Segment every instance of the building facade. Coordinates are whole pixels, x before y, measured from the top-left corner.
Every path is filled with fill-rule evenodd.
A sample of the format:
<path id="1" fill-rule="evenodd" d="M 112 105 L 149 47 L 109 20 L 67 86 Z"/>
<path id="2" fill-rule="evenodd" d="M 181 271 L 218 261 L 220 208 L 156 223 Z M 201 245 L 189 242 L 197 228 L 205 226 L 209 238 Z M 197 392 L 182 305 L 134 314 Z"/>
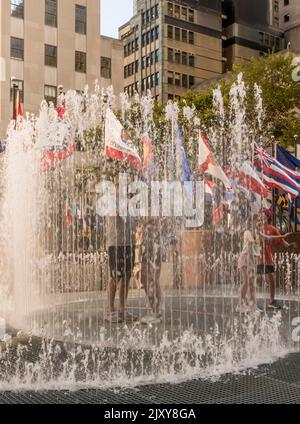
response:
<path id="1" fill-rule="evenodd" d="M 180 98 L 187 90 L 191 89 L 202 81 L 219 76 L 222 72 L 222 25 L 221 0 L 136 0 L 134 4 L 135 15 L 129 22 L 119 28 L 119 35 L 124 47 L 124 86 L 130 97 L 136 92 L 145 93 L 149 90 L 156 99 L 164 103 L 169 99 Z"/>
<path id="2" fill-rule="evenodd" d="M 280 24 L 285 33 L 286 44 L 290 46 L 293 51 L 300 52 L 300 0 L 280 0 Z"/>
<path id="3" fill-rule="evenodd" d="M 253 57 L 262 56 L 270 52 L 277 52 L 283 50 L 285 46 L 283 30 L 280 27 L 280 0 L 223 0 L 223 55 L 225 58 L 225 63 L 224 72 L 231 69 L 233 64 L 240 64 L 249 61 Z"/>
<path id="4" fill-rule="evenodd" d="M 118 53 L 122 59 L 121 47 L 117 40 L 103 40 L 105 51 L 101 52 L 100 21 L 100 0 L 0 0 L 0 137 L 3 139 L 8 122 L 12 115 L 12 85 L 11 78 L 15 76 L 15 82 L 19 88 L 24 111 L 36 113 L 42 100 L 56 101 L 58 85 L 62 85 L 65 91 L 69 89 L 81 91 L 87 83 L 91 88 L 97 78 L 104 87 L 114 83 L 119 87 L 123 86 L 123 72 L 117 65 L 112 73 L 112 66 L 117 61 L 116 57 Z M 108 43 L 111 48 L 107 48 Z"/>

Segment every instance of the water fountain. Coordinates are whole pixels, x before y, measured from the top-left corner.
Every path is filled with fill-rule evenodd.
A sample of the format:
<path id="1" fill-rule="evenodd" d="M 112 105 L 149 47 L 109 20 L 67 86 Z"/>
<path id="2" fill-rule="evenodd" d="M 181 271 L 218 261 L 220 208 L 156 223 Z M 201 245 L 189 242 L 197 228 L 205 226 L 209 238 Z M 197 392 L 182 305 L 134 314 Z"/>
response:
<path id="1" fill-rule="evenodd" d="M 231 219 L 221 225 L 211 227 L 207 218 L 201 228 L 187 229 L 182 218 L 169 217 L 170 229 L 167 239 L 161 230 L 160 242 L 163 258 L 161 280 L 163 295 L 161 324 L 143 326 L 140 321 L 148 309 L 145 293 L 139 282 L 135 282 L 129 293 L 128 310 L 138 316 L 139 321 L 115 324 L 105 322 L 107 307 L 106 290 L 109 274 L 105 242 L 105 220 L 97 214 L 97 184 L 104 180 L 113 180 L 117 175 L 126 173 L 130 180 L 149 182 L 149 178 L 159 181 L 183 179 L 178 162 L 176 130 L 180 125 L 194 179 L 202 180 L 198 167 L 198 140 L 201 124 L 194 109 L 186 106 L 181 114 L 176 104 L 169 102 L 163 115 L 155 115 L 153 100 L 150 95 L 143 97 L 137 95 L 130 101 L 123 93 L 118 99 L 110 88 L 102 93 L 97 85 L 91 95 L 87 90 L 81 95 L 71 91 L 58 100 L 67 112 L 60 118 L 54 108 L 43 102 L 38 116 L 28 116 L 8 129 L 7 150 L 3 159 L 3 195 L 1 201 L 1 244 L 2 252 L 0 294 L 0 316 L 4 316 L 13 336 L 6 335 L 0 346 L 0 388 L 102 387 L 135 385 L 149 382 L 178 381 L 182 379 L 217 377 L 226 372 L 235 372 L 269 362 L 285 354 L 295 347 L 289 340 L 289 324 L 299 307 L 295 296 L 299 291 L 299 257 L 277 256 L 278 271 L 288 268 L 285 280 L 279 283 L 290 310 L 281 313 L 240 315 L 236 313 L 239 279 L 236 265 L 240 246 L 238 235 L 243 217 L 233 209 Z M 219 89 L 214 92 L 216 124 L 208 131 L 209 139 L 220 164 L 238 167 L 251 153 L 251 140 L 259 134 L 263 110 L 257 86 L 257 122 L 252 129 L 246 124 L 244 106 L 246 91 L 241 75 L 230 91 L 231 110 L 229 118 L 225 116 L 222 95 Z M 142 153 L 141 137 L 146 132 L 153 144 L 155 164 L 150 174 L 134 171 L 125 163 L 113 161 L 104 157 L 105 119 L 107 110 L 119 109 L 118 118 Z M 159 216 L 157 223 L 162 230 L 165 221 Z M 207 206 L 202 201 L 202 213 Z"/>

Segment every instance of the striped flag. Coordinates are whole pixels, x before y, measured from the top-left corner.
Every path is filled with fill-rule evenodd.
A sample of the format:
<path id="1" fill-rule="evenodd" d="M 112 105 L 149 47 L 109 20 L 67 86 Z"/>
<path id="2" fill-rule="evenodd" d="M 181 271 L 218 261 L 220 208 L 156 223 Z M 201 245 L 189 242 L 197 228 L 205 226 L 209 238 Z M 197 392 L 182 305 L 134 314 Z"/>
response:
<path id="1" fill-rule="evenodd" d="M 272 157 L 261 147 L 255 144 L 255 155 L 254 159 L 255 165 L 258 171 L 261 172 L 261 176 L 265 184 L 271 188 L 275 188 L 283 191 L 290 194 L 294 198 L 299 196 L 300 186 L 297 180 L 298 178 L 297 173 L 289 169 L 283 165 L 277 160 Z"/>

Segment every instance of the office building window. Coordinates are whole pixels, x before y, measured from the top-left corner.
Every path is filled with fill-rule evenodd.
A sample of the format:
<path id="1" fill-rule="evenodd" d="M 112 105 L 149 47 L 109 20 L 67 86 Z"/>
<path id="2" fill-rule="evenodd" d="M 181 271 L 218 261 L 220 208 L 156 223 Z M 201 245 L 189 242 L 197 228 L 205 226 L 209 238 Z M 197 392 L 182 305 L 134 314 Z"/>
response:
<path id="1" fill-rule="evenodd" d="M 187 43 L 187 31 L 186 30 L 182 30 L 182 41 L 186 43 Z"/>
<path id="2" fill-rule="evenodd" d="M 189 55 L 189 65 L 190 67 L 194 67 L 195 65 L 195 56 L 193 55 Z"/>
<path id="3" fill-rule="evenodd" d="M 75 71 L 77 72 L 86 73 L 86 54 L 85 52 L 75 51 Z"/>
<path id="4" fill-rule="evenodd" d="M 179 5 L 175 5 L 174 17 L 178 19 L 180 19 L 180 7 Z"/>
<path id="5" fill-rule="evenodd" d="M 11 58 L 24 60 L 24 40 L 19 38 L 13 37 L 11 37 Z"/>
<path id="6" fill-rule="evenodd" d="M 52 27 L 57 27 L 57 0 L 45 0 L 45 24 Z"/>
<path id="7" fill-rule="evenodd" d="M 169 71 L 168 74 L 168 84 L 173 84 L 174 78 L 174 73 L 171 71 Z"/>
<path id="8" fill-rule="evenodd" d="M 170 3 L 169 1 L 168 6 L 168 12 L 167 12 L 169 16 L 173 16 L 173 3 Z"/>
<path id="9" fill-rule="evenodd" d="M 51 102 L 55 105 L 56 105 L 57 97 L 57 89 L 55 86 L 45 85 L 44 88 L 44 96 L 45 100 L 49 103 Z"/>
<path id="10" fill-rule="evenodd" d="M 182 63 L 183 65 L 187 65 L 187 53 L 186 52 L 182 52 Z"/>
<path id="11" fill-rule="evenodd" d="M 188 88 L 188 76 L 185 74 L 183 74 L 182 77 L 182 87 L 187 88 Z"/>
<path id="12" fill-rule="evenodd" d="M 173 37 L 173 27 L 169 25 L 168 26 L 168 38 L 172 39 Z"/>
<path id="13" fill-rule="evenodd" d="M 14 85 L 16 86 L 19 91 L 20 99 L 21 103 L 24 103 L 24 81 L 22 80 L 13 80 L 15 81 L 11 81 L 10 98 L 11 101 L 13 101 L 13 89 Z"/>
<path id="14" fill-rule="evenodd" d="M 194 76 L 189 76 L 189 87 L 192 88 L 190 87 L 194 86 L 195 82 L 195 80 Z"/>
<path id="15" fill-rule="evenodd" d="M 75 29 L 76 33 L 85 34 L 86 34 L 87 24 L 87 11 L 85 6 L 77 5 L 75 5 Z"/>
<path id="16" fill-rule="evenodd" d="M 175 51 L 175 62 L 176 64 L 180 64 L 181 62 L 181 53 L 179 51 Z"/>
<path id="17" fill-rule="evenodd" d="M 57 67 L 57 47 L 55 46 L 49 45 L 45 45 L 45 64 L 46 66 Z"/>
<path id="18" fill-rule="evenodd" d="M 180 86 L 181 84 L 181 77 L 180 73 L 175 73 L 175 79 L 174 77 L 175 83 L 176 86 Z"/>
<path id="19" fill-rule="evenodd" d="M 181 11 L 181 15 L 183 20 L 187 20 L 187 9 L 186 7 L 182 7 Z"/>
<path id="20" fill-rule="evenodd" d="M 189 20 L 189 22 L 194 22 L 194 10 L 190 9 L 189 10 L 188 14 Z"/>
<path id="21" fill-rule="evenodd" d="M 189 32 L 189 44 L 194 44 L 194 33 L 193 32 Z"/>
<path id="22" fill-rule="evenodd" d="M 172 63 L 173 61 L 173 49 L 169 48 L 168 49 L 168 61 Z"/>
<path id="23" fill-rule="evenodd" d="M 24 0 L 11 0 L 11 16 L 22 19 L 24 19 Z"/>
<path id="24" fill-rule="evenodd" d="M 101 77 L 107 79 L 111 79 L 111 59 L 107 57 L 101 57 Z"/>
<path id="25" fill-rule="evenodd" d="M 180 41 L 180 28 L 175 27 L 175 40 Z"/>

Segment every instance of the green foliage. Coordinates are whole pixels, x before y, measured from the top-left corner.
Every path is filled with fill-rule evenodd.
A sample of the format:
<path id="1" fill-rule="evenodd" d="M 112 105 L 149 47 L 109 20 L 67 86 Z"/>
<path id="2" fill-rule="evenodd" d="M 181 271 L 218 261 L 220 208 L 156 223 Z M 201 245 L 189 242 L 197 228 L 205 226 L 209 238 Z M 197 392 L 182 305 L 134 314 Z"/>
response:
<path id="1" fill-rule="evenodd" d="M 248 122 L 253 123 L 255 119 L 255 102 L 254 89 L 255 83 L 261 87 L 263 103 L 265 113 L 263 125 L 263 135 L 265 139 L 269 139 L 273 136 L 282 144 L 286 146 L 294 144 L 294 134 L 300 135 L 300 83 L 293 80 L 292 73 L 294 68 L 292 63 L 293 59 L 293 55 L 284 55 L 272 54 L 267 57 L 261 58 L 254 58 L 248 63 L 238 66 L 234 66 L 233 71 L 226 76 L 230 77 L 220 81 L 220 87 L 224 97 L 225 110 L 229 110 L 229 93 L 231 85 L 236 79 L 238 74 L 242 72 L 247 91 L 246 112 L 246 118 Z M 208 126 L 213 125 L 214 118 L 212 101 L 213 97 L 213 89 L 216 88 L 216 83 L 207 90 L 202 92 L 188 92 L 181 101 L 181 104 L 195 105 L 203 126 Z"/>

